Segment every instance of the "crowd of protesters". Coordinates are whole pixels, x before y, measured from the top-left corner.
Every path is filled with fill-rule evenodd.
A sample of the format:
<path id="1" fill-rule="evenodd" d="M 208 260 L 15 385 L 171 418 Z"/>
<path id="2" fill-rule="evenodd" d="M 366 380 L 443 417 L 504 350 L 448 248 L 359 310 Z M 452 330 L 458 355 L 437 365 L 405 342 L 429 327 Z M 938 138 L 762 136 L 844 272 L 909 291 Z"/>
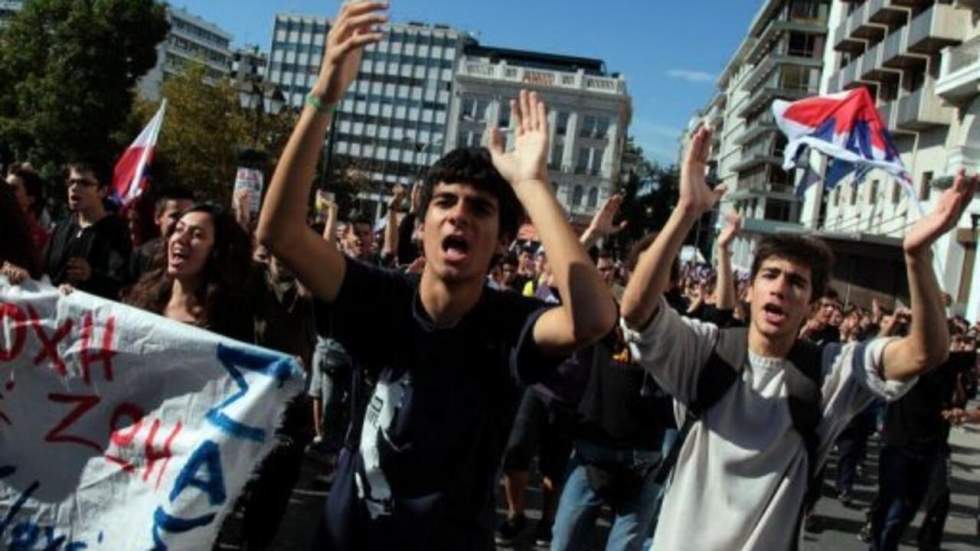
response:
<path id="1" fill-rule="evenodd" d="M 909 283 L 907 307 L 845 302 L 832 288 L 832 254 L 821 241 L 792 234 L 761 239 L 750 270 L 734 271 L 729 249 L 741 226 L 737 216 L 724 221 L 710 265 L 677 261 L 691 227 L 724 193 L 704 183 L 710 129 L 696 131 L 682 168 L 679 203 L 664 226 L 623 251 L 607 247 L 625 224 L 617 220 L 621 196 L 611 196 L 580 235 L 569 225 L 548 181 L 549 117 L 541 97 L 523 90 L 512 102 L 513 136 L 490 131 L 486 148 L 462 148 L 446 154 L 411 190 L 395 189 L 382 227 L 327 200 L 321 216 L 309 214 L 310 187 L 333 111 L 355 76 L 362 48 L 381 39 L 374 27 L 386 21 L 382 3 L 345 4 L 330 32 L 321 73 L 276 168 L 257 221 L 238 203 L 230 209 L 202 201 L 186 188 L 157 183 L 152 237 L 108 202 L 110 175 L 98 162 L 69 162 L 61 186 L 47 185 L 26 163 L 10 167 L 0 193 L 0 272 L 14 284 L 43 277 L 66 292 L 82 291 L 297 357 L 309 375 L 308 391 L 288 405 L 274 452 L 261 463 L 237 505 L 245 516 L 238 534 L 221 533 L 250 549 L 266 549 L 273 541 L 306 452 L 335 455 L 334 480 L 314 537 L 316 550 L 482 550 L 528 538 L 557 551 L 594 548 L 598 517 L 610 515 L 606 550 L 795 549 L 804 528 L 814 529 L 824 465 L 836 448 L 836 497 L 850 507 L 872 435 L 880 434 L 879 488 L 862 535 L 876 551 L 895 550 L 919 507 L 928 513 L 918 537 L 920 550 L 939 549 L 949 505 L 949 427 L 980 420 L 980 411 L 967 407 L 977 390 L 976 345 L 980 327 L 949 313 L 931 266 L 931 244 L 954 226 L 976 190 L 977 180 L 962 173 L 929 214 L 909 230 L 903 244 Z M 543 513 L 532 529 L 525 510 L 534 469 L 539 472 Z M 70 214 L 52 224 L 45 189 L 61 189 Z M 524 218 L 535 225 L 537 241 L 515 240 Z M 497 506 L 507 512 L 501 523 L 494 520 Z"/>

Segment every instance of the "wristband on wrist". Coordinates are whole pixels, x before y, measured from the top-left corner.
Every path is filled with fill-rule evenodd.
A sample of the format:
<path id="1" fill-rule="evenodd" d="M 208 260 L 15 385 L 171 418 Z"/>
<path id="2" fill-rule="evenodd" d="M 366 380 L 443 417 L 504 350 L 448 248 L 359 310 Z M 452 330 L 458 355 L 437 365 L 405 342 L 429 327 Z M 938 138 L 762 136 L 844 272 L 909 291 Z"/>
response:
<path id="1" fill-rule="evenodd" d="M 313 108 L 317 113 L 329 116 L 333 114 L 338 104 L 336 103 L 324 103 L 321 98 L 311 93 L 306 98 L 305 104 Z"/>

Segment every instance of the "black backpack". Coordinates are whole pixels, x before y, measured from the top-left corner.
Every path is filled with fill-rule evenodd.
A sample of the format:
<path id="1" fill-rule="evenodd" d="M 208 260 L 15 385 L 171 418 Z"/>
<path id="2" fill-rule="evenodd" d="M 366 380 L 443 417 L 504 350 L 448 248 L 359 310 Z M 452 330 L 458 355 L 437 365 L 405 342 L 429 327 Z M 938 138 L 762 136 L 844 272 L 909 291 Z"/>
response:
<path id="1" fill-rule="evenodd" d="M 817 428 L 822 416 L 821 405 L 824 361 L 834 357 L 842 348 L 836 343 L 822 347 L 807 340 L 798 339 L 786 358 L 791 364 L 785 371 L 789 407 L 793 426 L 802 438 L 808 457 L 808 492 L 819 487 L 816 480 L 817 472 L 819 438 L 817 434 Z M 699 375 L 693 400 L 687 406 L 687 412 L 675 442 L 667 455 L 658 466 L 655 476 L 658 483 L 662 485 L 675 465 L 684 442 L 693 425 L 733 387 L 748 360 L 748 329 L 744 327 L 719 329 L 718 341 L 707 362 Z"/>

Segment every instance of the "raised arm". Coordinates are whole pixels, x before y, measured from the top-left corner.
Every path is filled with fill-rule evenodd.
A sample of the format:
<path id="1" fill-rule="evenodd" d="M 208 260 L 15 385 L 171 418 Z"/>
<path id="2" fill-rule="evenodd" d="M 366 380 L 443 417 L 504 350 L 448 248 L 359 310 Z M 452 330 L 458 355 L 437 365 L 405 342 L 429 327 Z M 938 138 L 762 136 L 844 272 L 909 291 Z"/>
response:
<path id="1" fill-rule="evenodd" d="M 562 301 L 561 306 L 548 311 L 540 317 L 535 325 L 533 335 L 536 343 L 547 353 L 563 353 L 596 341 L 604 336 L 613 328 L 617 318 L 616 307 L 609 289 L 605 286 L 594 265 L 577 239 L 549 183 L 547 168 L 549 130 L 545 105 L 534 92 L 521 91 L 518 101 L 511 101 L 511 108 L 516 124 L 515 151 L 505 153 L 503 136 L 497 128 L 490 129 L 490 150 L 495 167 L 512 186 L 538 232 L 545 248 L 548 252 L 549 263 Z"/>
<path id="2" fill-rule="evenodd" d="M 323 146 L 324 137 L 332 119 L 332 112 L 357 74 L 363 46 L 381 41 L 382 34 L 374 31 L 374 27 L 388 20 L 382 12 L 388 4 L 377 2 L 344 3 L 326 39 L 324 57 L 319 77 L 310 94 L 313 101 L 308 101 L 287 144 L 271 181 L 265 204 L 261 212 L 257 233 L 260 241 L 288 266 L 316 297 L 329 301 L 336 299 L 347 267 L 345 261 L 335 246 L 325 241 L 305 224 L 310 190 L 314 178 L 317 160 Z"/>
<path id="3" fill-rule="evenodd" d="M 387 258 L 391 256 L 397 255 L 399 243 L 398 226 L 398 210 L 402 202 L 406 195 L 406 189 L 402 186 L 398 184 L 393 191 L 393 195 L 389 205 L 382 250 L 382 257 Z"/>
<path id="4" fill-rule="evenodd" d="M 957 176 L 952 187 L 943 193 L 932 212 L 918 221 L 906 234 L 903 244 L 911 302 L 911 322 L 908 336 L 891 343 L 885 348 L 883 360 L 883 373 L 886 379 L 907 380 L 938 366 L 947 359 L 949 352 L 949 333 L 942 298 L 942 294 L 932 266 L 932 245 L 937 239 L 956 225 L 965 208 L 973 198 L 977 185 L 977 175 L 968 178 L 962 169 Z"/>
<path id="5" fill-rule="evenodd" d="M 659 297 L 668 288 L 671 264 L 679 253 L 686 236 L 702 214 L 712 209 L 724 193 L 724 186 L 713 189 L 709 188 L 705 180 L 706 163 L 710 149 L 711 130 L 702 127 L 697 130 L 685 156 L 681 172 L 680 195 L 678 204 L 654 243 L 640 255 L 636 268 L 623 294 L 621 308 L 622 317 L 629 328 L 640 329 L 646 326 L 657 310 Z"/>
<path id="6" fill-rule="evenodd" d="M 323 232 L 321 236 L 324 240 L 332 245 L 332 246 L 337 247 L 336 238 L 338 223 L 339 209 L 337 203 L 333 201 L 331 201 L 326 204 L 327 214 Z"/>
<path id="7" fill-rule="evenodd" d="M 588 227 L 583 233 L 579 239 L 582 244 L 584 249 L 588 250 L 600 240 L 618 233 L 627 227 L 627 221 L 622 221 L 619 225 L 614 224 L 614 220 L 619 210 L 623 200 L 622 195 L 616 194 L 609 197 L 595 214 Z"/>
<path id="8" fill-rule="evenodd" d="M 741 228 L 741 219 L 736 213 L 731 213 L 726 218 L 726 224 L 721 231 L 717 242 L 718 250 L 716 271 L 717 275 L 717 283 L 716 288 L 717 296 L 716 309 L 721 310 L 734 310 L 736 301 L 736 292 L 731 263 L 731 244 Z"/>

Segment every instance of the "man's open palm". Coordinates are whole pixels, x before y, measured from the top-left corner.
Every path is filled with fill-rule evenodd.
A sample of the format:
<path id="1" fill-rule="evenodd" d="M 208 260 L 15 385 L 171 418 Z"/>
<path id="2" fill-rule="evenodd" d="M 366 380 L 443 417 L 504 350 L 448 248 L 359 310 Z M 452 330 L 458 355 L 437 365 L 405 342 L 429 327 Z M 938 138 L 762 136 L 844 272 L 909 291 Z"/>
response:
<path id="1" fill-rule="evenodd" d="M 515 122 L 515 149 L 509 153 L 505 151 L 505 142 L 503 134 L 496 128 L 490 129 L 489 146 L 494 165 L 504 178 L 513 185 L 530 180 L 548 181 L 547 168 L 547 157 L 549 150 L 549 130 L 546 107 L 536 93 L 522 90 L 517 101 L 511 99 L 511 109 Z"/>

